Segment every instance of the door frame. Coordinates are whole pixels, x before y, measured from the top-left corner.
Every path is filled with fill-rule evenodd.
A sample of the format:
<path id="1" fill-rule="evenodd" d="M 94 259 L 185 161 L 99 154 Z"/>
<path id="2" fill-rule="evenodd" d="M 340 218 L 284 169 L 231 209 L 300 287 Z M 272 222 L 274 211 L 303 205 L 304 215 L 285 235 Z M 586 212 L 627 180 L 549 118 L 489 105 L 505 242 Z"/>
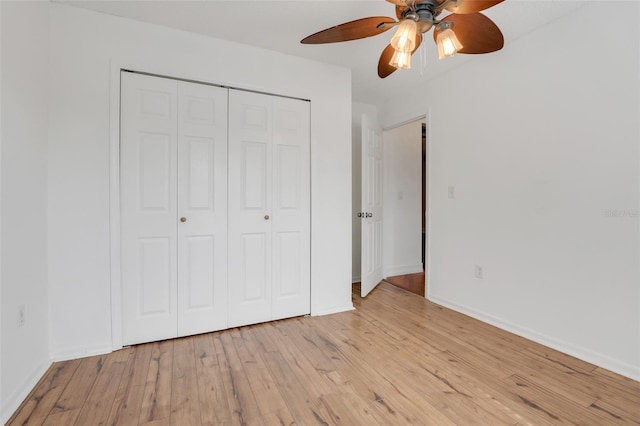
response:
<path id="1" fill-rule="evenodd" d="M 110 248 L 111 326 L 112 350 L 117 350 L 123 347 L 122 318 L 122 307 L 121 301 L 122 293 L 120 252 L 121 242 L 120 197 L 120 116 L 121 88 L 121 70 L 129 69 L 111 60 L 110 85 L 109 128 L 110 132 L 109 137 L 109 180 L 110 184 L 109 193 L 109 227 Z"/>
<path id="2" fill-rule="evenodd" d="M 109 230 L 110 276 L 111 338 L 111 347 L 113 351 L 121 349 L 123 345 L 122 320 L 122 292 L 120 252 L 121 243 L 120 188 L 120 134 L 121 72 L 134 70 L 139 73 L 208 85 L 259 93 L 311 102 L 309 99 L 271 93 L 195 80 L 162 74 L 138 63 L 128 63 L 110 58 L 109 128 Z M 313 252 L 313 230 L 312 225 L 309 230 L 310 246 L 310 305 L 311 315 L 319 315 L 314 307 Z M 313 171 L 312 153 L 313 147 L 310 139 L 309 154 L 310 173 L 309 177 L 310 223 L 313 223 L 312 199 Z M 320 312 L 324 314 L 329 312 Z"/>

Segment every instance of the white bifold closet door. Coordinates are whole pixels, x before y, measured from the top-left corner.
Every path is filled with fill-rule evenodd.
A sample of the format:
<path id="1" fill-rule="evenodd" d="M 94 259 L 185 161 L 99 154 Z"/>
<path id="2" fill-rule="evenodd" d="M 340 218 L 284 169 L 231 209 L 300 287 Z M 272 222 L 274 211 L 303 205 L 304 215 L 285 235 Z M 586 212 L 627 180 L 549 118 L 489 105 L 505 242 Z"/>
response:
<path id="1" fill-rule="evenodd" d="M 309 102 L 235 90 L 229 90 L 229 173 L 228 212 L 229 300 L 228 323 L 230 327 L 301 315 L 310 313 L 310 152 Z"/>
<path id="2" fill-rule="evenodd" d="M 121 270 L 123 329 L 123 344 L 153 341 L 227 328 L 227 103 L 228 91 L 222 88 L 124 72 L 121 76 L 120 198 L 121 206 Z"/>

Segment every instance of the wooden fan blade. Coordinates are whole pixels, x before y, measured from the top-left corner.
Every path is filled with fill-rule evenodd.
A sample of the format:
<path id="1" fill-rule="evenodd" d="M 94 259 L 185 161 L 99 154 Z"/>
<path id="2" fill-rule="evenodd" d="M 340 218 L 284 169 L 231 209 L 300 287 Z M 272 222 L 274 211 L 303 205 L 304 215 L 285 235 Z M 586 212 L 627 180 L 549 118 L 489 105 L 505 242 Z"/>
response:
<path id="1" fill-rule="evenodd" d="M 383 51 L 379 59 L 378 68 L 378 74 L 380 78 L 385 78 L 395 72 L 397 68 L 394 67 L 389 64 L 394 53 L 395 49 L 389 44 Z"/>
<path id="2" fill-rule="evenodd" d="M 473 13 L 471 14 L 452 14 L 444 18 L 442 22 L 453 22 L 453 31 L 463 46 L 463 48 L 457 53 L 476 54 L 481 54 L 493 52 L 501 49 L 504 45 L 504 38 L 502 33 L 495 23 L 491 19 L 480 13 Z M 439 32 L 439 26 L 435 26 L 434 33 L 434 41 L 437 41 L 437 36 Z"/>
<path id="3" fill-rule="evenodd" d="M 406 7 L 408 6 L 407 1 L 408 0 L 386 0 L 390 3 L 394 4 L 398 6 Z"/>
<path id="4" fill-rule="evenodd" d="M 339 42 L 360 39 L 380 34 L 393 26 L 384 26 L 380 24 L 395 23 L 395 19 L 388 17 L 370 17 L 356 20 L 341 24 L 324 30 L 311 35 L 301 40 L 301 44 L 318 44 Z"/>
<path id="5" fill-rule="evenodd" d="M 390 75 L 398 69 L 389 64 L 393 56 L 395 49 L 389 44 L 383 51 L 379 59 L 378 68 L 378 74 L 380 78 L 385 78 Z M 421 43 L 423 39 L 421 34 L 417 34 L 416 42 L 416 46 L 412 52 L 412 54 L 417 50 Z"/>
<path id="6" fill-rule="evenodd" d="M 401 20 L 402 18 L 402 13 L 406 8 L 406 6 L 396 5 L 396 16 L 398 20 Z"/>
<path id="7" fill-rule="evenodd" d="M 457 4 L 453 4 L 446 7 L 446 9 L 454 13 L 463 14 L 476 13 L 491 7 L 500 3 L 505 0 L 458 0 Z"/>

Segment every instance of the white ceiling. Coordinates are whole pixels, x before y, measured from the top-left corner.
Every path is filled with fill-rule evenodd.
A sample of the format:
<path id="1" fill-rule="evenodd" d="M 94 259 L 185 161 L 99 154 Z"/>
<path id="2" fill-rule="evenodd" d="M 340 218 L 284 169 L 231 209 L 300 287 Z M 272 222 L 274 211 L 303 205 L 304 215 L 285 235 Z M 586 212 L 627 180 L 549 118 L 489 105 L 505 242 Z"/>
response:
<path id="1" fill-rule="evenodd" d="M 379 56 L 393 34 L 392 30 L 374 37 L 349 42 L 321 45 L 302 45 L 298 42 L 307 35 L 341 23 L 369 16 L 386 16 L 395 17 L 395 6 L 383 0 L 360 0 L 354 1 L 332 0 L 299 0 L 295 1 L 249 0 L 222 1 L 218 0 L 142 0 L 93 0 L 75 1 L 53 0 L 57 2 L 227 40 L 238 42 L 350 68 L 352 72 L 353 100 L 375 104 L 388 98 L 398 91 L 404 91 L 474 58 L 474 55 L 461 55 L 440 61 L 430 33 L 423 44 L 427 62 L 426 69 L 420 70 L 420 51 L 414 54 L 413 67 L 409 70 L 400 70 L 383 80 L 377 76 L 377 64 Z M 578 1 L 556 0 L 508 0 L 483 12 L 500 27 L 505 37 L 505 52 L 514 40 L 580 7 L 583 3 Z"/>

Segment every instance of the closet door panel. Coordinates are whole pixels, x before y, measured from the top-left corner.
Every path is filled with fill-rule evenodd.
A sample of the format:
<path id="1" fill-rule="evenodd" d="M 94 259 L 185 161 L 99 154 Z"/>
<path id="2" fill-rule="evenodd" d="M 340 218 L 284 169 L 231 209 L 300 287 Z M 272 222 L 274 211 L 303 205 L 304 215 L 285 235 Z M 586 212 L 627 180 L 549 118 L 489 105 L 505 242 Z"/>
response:
<path id="1" fill-rule="evenodd" d="M 227 211 L 226 207 L 227 187 L 227 89 L 194 83 L 178 82 L 179 107 L 178 126 L 178 215 L 176 219 L 178 230 L 178 334 L 184 336 L 227 328 Z"/>
<path id="2" fill-rule="evenodd" d="M 243 141 L 241 144 L 240 162 L 241 172 L 241 189 L 243 197 L 243 211 L 267 211 L 267 196 L 268 166 L 267 162 L 269 143 L 257 142 L 249 142 Z"/>
<path id="3" fill-rule="evenodd" d="M 272 97 L 265 95 L 229 90 L 229 194 L 228 198 L 229 224 L 229 283 L 228 287 L 229 301 L 229 327 L 237 326 L 267 321 L 271 319 L 271 199 L 270 192 L 272 176 Z"/>
<path id="4" fill-rule="evenodd" d="M 310 142 L 309 103 L 304 101 L 273 97 L 274 123 L 273 129 L 274 173 L 272 193 L 274 202 L 273 209 L 272 233 L 274 241 L 273 250 L 272 319 L 276 319 L 310 314 Z"/>
<path id="5" fill-rule="evenodd" d="M 241 257 L 243 264 L 240 271 L 242 279 L 244 292 L 241 296 L 241 301 L 248 303 L 256 302 L 262 303 L 266 300 L 268 291 L 267 287 L 268 283 L 267 275 L 269 268 L 267 255 L 268 251 L 268 235 L 265 233 L 258 233 L 254 234 L 246 233 L 242 233 L 242 248 Z"/>
<path id="6" fill-rule="evenodd" d="M 123 344 L 129 344 L 170 338 L 177 336 L 176 251 L 176 240 L 177 110 L 177 83 L 172 80 L 122 72 L 120 171 L 121 219 L 121 270 L 123 325 Z"/>

